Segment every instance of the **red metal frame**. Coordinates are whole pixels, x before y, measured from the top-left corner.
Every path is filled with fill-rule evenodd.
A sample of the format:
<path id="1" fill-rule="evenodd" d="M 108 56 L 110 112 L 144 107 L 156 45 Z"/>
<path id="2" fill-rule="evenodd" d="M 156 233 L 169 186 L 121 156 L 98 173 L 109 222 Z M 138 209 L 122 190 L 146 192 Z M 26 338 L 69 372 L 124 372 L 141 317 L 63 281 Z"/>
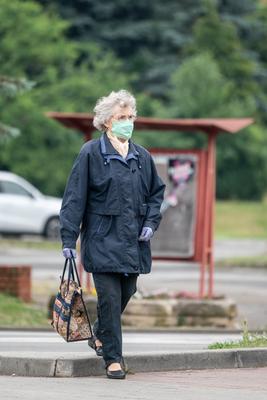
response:
<path id="1" fill-rule="evenodd" d="M 194 132 L 195 130 L 205 132 L 208 136 L 208 141 L 207 148 L 202 150 L 197 149 L 185 150 L 150 148 L 150 153 L 172 153 L 176 154 L 180 152 L 184 153 L 197 154 L 199 158 L 197 198 L 197 214 L 195 232 L 195 247 L 194 256 L 189 258 L 162 257 L 158 256 L 153 258 L 153 260 L 173 260 L 194 261 L 200 263 L 199 298 L 202 298 L 206 296 L 210 298 L 214 297 L 214 256 L 213 252 L 214 230 L 215 211 L 216 163 L 216 137 L 219 132 L 235 133 L 253 123 L 253 119 L 249 118 L 232 119 L 165 119 L 138 117 L 135 123 L 135 129 L 162 131 L 187 131 Z M 76 129 L 83 132 L 85 141 L 91 140 L 93 132 L 95 131 L 93 124 L 93 115 L 81 113 L 70 113 L 50 112 L 45 115 L 58 121 L 69 128 Z M 78 265 L 81 278 L 82 278 L 83 267 L 79 261 Z M 90 289 L 90 277 L 87 273 L 87 288 Z M 206 291 L 206 273 L 208 270 L 208 288 Z"/>

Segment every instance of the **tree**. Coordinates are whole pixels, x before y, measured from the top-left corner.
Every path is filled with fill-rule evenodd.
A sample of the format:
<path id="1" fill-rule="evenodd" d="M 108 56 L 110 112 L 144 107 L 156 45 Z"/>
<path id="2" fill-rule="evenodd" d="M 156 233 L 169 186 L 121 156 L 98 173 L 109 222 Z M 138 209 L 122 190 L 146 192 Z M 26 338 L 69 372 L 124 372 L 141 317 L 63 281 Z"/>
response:
<path id="1" fill-rule="evenodd" d="M 247 96 L 242 101 L 237 94 L 233 83 L 225 78 L 214 58 L 208 52 L 187 59 L 174 73 L 171 78 L 172 88 L 169 94 L 171 105 L 169 111 L 169 117 L 191 118 L 222 117 L 244 117 L 256 115 L 256 104 L 253 96 Z M 218 176 L 217 183 L 217 197 L 222 198 L 260 199 L 266 191 L 267 179 L 267 149 L 264 129 L 260 124 L 249 128 L 236 135 L 220 134 L 218 138 L 217 165 Z M 187 142 L 188 146 L 202 147 L 205 143 L 205 138 L 199 135 L 193 136 L 186 134 L 183 138 L 183 146 Z"/>
<path id="2" fill-rule="evenodd" d="M 4 99 L 15 97 L 14 96 L 18 93 L 31 89 L 34 84 L 33 82 L 30 82 L 24 79 L 17 79 L 5 76 L 0 76 L 0 93 Z M 4 141 L 11 137 L 17 137 L 20 133 L 19 129 L 14 127 L 9 126 L 1 122 L 0 123 L 0 142 Z"/>
<path id="3" fill-rule="evenodd" d="M 172 75 L 170 80 L 171 84 L 171 88 L 169 92 L 170 104 L 170 111 L 173 117 L 189 118 L 224 117 L 237 117 L 246 116 L 248 112 L 250 115 L 255 112 L 255 105 L 252 96 L 248 96 L 241 101 L 235 91 L 235 84 L 225 77 L 221 71 L 219 66 L 214 57 L 207 51 L 196 56 L 188 57 Z"/>
<path id="4" fill-rule="evenodd" d="M 0 0 L 0 30 L 1 34 L 0 53 L 0 75 L 36 81 L 35 89 L 26 95 L 22 94 L 14 99 L 0 98 L 1 120 L 18 127 L 22 134 L 6 143 L 0 154 L 0 167 L 20 173 L 47 193 L 61 195 L 70 166 L 82 143 L 82 136 L 77 132 L 73 132 L 44 117 L 44 112 L 49 110 L 68 111 L 91 111 L 97 98 L 119 88 L 132 89 L 137 98 L 139 115 L 176 116 L 254 116 L 260 125 L 235 137 L 228 144 L 228 136 L 222 135 L 219 139 L 218 163 L 219 171 L 226 171 L 229 165 L 240 173 L 248 168 L 254 178 L 241 189 L 236 188 L 243 178 L 233 178 L 233 184 L 227 186 L 226 179 L 222 185 L 223 173 L 219 178 L 218 195 L 222 196 L 260 196 L 264 188 L 264 150 L 267 146 L 264 132 L 267 122 L 267 77 L 266 72 L 267 6 L 261 1 L 248 0 L 232 2 L 227 0 L 167 1 L 154 0 L 142 1 L 117 0 L 101 2 L 94 0 L 57 1 L 53 0 L 25 1 L 14 0 L 10 2 Z M 158 135 L 136 132 L 137 141 L 146 146 L 152 145 L 182 147 L 190 147 L 194 144 L 202 146 L 204 140 L 188 134 L 175 139 L 171 132 Z M 252 155 L 256 168 L 262 172 L 254 177 Z"/>
<path id="5" fill-rule="evenodd" d="M 49 110 L 68 111 L 80 111 L 91 112 L 97 98 L 108 93 L 111 89 L 129 88 L 128 77 L 121 71 L 121 63 L 109 52 L 103 51 L 93 43 L 84 44 L 82 50 L 80 44 L 66 39 L 65 32 L 68 24 L 57 17 L 52 12 L 46 13 L 41 6 L 31 1 L 23 1 L 15 0 L 11 2 L 0 0 L 0 12 L 1 39 L 0 51 L 1 57 L 0 76 L 8 73 L 14 76 L 21 76 L 26 80 L 34 80 L 36 84 L 35 89 L 26 94 L 22 94 L 11 101 L 5 98 L 0 98 L 1 119 L 10 123 L 20 129 L 21 135 L 11 138 L 8 142 L 3 144 L 0 154 L 0 168 L 10 170 L 23 176 L 37 186 L 43 191 L 52 195 L 62 195 L 67 175 L 74 159 L 83 141 L 82 137 L 79 133 L 68 130 L 44 116 L 44 112 Z M 82 51 L 84 60 L 79 60 Z"/>
<path id="6" fill-rule="evenodd" d="M 165 94 L 168 77 L 177 66 L 177 62 L 183 48 L 191 38 L 191 28 L 193 24 L 202 13 L 204 9 L 202 0 L 168 0 L 164 1 L 158 0 L 134 0 L 107 0 L 103 2 L 96 0 L 71 0 L 67 2 L 63 0 L 39 0 L 42 4 L 58 11 L 62 17 L 70 22 L 68 37 L 83 42 L 93 41 L 99 44 L 106 50 L 112 49 L 117 57 L 123 60 L 124 72 L 137 73 L 133 88 L 138 92 L 144 91 L 160 98 L 166 98 Z"/>
<path id="7" fill-rule="evenodd" d="M 258 91 L 258 87 L 254 77 L 254 73 L 256 69 L 256 65 L 250 57 L 243 46 L 238 34 L 236 26 L 229 20 L 224 20 L 220 15 L 212 1 L 212 5 L 207 8 L 207 13 L 203 16 L 199 18 L 192 28 L 193 36 L 192 41 L 186 50 L 190 54 L 207 51 L 212 54 L 219 65 L 223 75 L 235 83 L 235 87 L 236 95 L 242 97 Z"/>

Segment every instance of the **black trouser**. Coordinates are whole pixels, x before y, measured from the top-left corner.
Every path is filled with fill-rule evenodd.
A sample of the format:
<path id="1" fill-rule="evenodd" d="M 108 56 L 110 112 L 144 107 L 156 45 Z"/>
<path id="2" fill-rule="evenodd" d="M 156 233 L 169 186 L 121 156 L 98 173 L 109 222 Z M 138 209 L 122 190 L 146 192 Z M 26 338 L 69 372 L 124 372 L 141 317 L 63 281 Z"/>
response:
<path id="1" fill-rule="evenodd" d="M 122 342 L 121 319 L 121 315 L 131 297 L 137 291 L 136 284 L 138 273 L 129 273 L 127 277 L 122 273 L 115 273 L 92 273 L 97 294 L 98 299 L 97 308 L 97 313 L 98 317 L 93 325 L 93 330 L 96 337 L 102 342 L 103 356 L 106 366 L 107 366 L 114 362 L 120 362 L 122 358 Z"/>

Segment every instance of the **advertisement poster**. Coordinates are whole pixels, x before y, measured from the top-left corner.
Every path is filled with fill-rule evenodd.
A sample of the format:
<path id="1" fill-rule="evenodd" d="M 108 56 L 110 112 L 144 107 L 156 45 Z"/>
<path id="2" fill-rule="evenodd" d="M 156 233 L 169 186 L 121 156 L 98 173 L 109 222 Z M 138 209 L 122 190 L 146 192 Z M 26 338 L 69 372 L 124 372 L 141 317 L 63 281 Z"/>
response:
<path id="1" fill-rule="evenodd" d="M 181 153 L 177 154 L 173 153 L 155 153 L 151 152 L 157 168 L 158 173 L 166 185 L 165 196 L 161 207 L 162 221 L 151 242 L 151 247 L 153 256 L 185 257 L 190 257 L 194 255 L 194 242 L 196 219 L 197 177 L 198 167 L 198 155 L 187 153 Z"/>

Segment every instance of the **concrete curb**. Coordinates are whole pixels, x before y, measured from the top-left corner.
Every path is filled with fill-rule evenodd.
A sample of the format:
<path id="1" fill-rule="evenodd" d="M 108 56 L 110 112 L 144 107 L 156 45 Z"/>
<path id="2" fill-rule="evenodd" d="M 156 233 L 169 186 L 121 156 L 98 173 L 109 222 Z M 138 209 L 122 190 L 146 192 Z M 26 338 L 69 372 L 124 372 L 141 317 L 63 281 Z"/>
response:
<path id="1" fill-rule="evenodd" d="M 122 326 L 122 332 L 125 333 L 131 332 L 144 333 L 209 333 L 238 334 L 243 332 L 243 329 L 239 328 L 228 328 L 208 327 L 210 326 L 204 327 L 161 327 L 139 328 L 127 326 Z M 17 327 L 9 326 L 2 327 L 0 325 L 0 332 L 10 331 L 19 332 L 56 332 L 50 327 Z M 256 329 L 258 330 L 249 329 L 250 333 L 258 333 L 256 334 L 266 333 L 266 330 Z"/>
<path id="2" fill-rule="evenodd" d="M 174 353 L 158 353 L 127 355 L 124 357 L 129 369 L 129 373 L 165 371 L 184 370 L 219 369 L 236 368 L 255 368 L 267 366 L 267 348 L 255 348 L 252 349 L 203 350 Z M 76 377 L 97 376 L 105 374 L 103 359 L 95 356 L 78 356 L 74 353 L 63 356 L 55 357 L 54 353 L 46 353 L 40 356 L 40 353 L 21 353 L 19 357 L 13 353 L 5 352 L 0 355 L 0 375 L 10 375 L 40 377 Z"/>

